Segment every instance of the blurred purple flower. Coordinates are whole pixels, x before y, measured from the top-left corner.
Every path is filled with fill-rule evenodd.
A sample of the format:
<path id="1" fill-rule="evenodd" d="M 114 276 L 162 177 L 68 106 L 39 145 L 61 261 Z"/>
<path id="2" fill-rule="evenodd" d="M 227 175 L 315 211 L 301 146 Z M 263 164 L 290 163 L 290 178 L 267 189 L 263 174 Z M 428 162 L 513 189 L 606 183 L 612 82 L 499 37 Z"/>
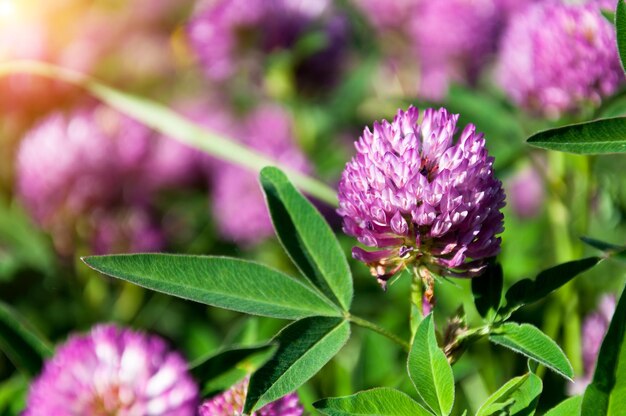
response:
<path id="1" fill-rule="evenodd" d="M 32 383 L 28 395 L 25 416 L 100 415 L 153 415 L 192 416 L 196 414 L 198 399 L 198 387 L 187 371 L 187 363 L 179 353 L 168 349 L 165 342 L 160 338 L 109 325 L 101 325 L 93 328 L 89 334 L 71 336 L 45 365 L 41 375 Z"/>
<path id="2" fill-rule="evenodd" d="M 273 229 L 256 174 L 237 166 L 219 161 L 212 173 L 213 189 L 213 211 L 222 235 L 236 242 L 250 245 L 257 243 L 273 234 Z M 301 172 L 310 172 L 309 163 L 295 144 L 288 114 L 278 107 L 266 105 L 256 109 L 245 119 L 241 136 L 234 138 L 250 148 L 268 156 L 278 162 Z"/>
<path id="3" fill-rule="evenodd" d="M 353 2 L 364 14 L 375 28 L 379 31 L 401 31 L 410 20 L 415 17 L 416 9 L 419 0 L 353 0 Z"/>
<path id="4" fill-rule="evenodd" d="M 327 36 L 326 45 L 296 65 L 295 77 L 306 86 L 308 82 L 326 85 L 332 82 L 338 73 L 341 64 L 347 29 L 346 22 L 334 13 L 328 0 L 313 1 L 297 0 L 218 0 L 201 5 L 188 24 L 187 31 L 190 43 L 209 79 L 219 82 L 234 76 L 239 70 L 246 70 L 246 77 L 257 80 L 262 72 L 264 57 L 270 53 L 293 48 L 304 35 L 319 30 Z"/>
<path id="5" fill-rule="evenodd" d="M 623 74 L 617 53 L 614 27 L 599 13 L 598 6 L 593 4 L 571 5 L 554 2 L 543 2 L 528 7 L 513 19 L 503 36 L 496 73 L 497 81 L 515 103 L 549 118 L 557 118 L 566 112 L 575 112 L 586 104 L 598 104 L 602 97 L 612 94 L 622 82 Z"/>
<path id="6" fill-rule="evenodd" d="M 540 213 L 545 199 L 545 191 L 543 181 L 537 170 L 530 166 L 527 166 L 520 170 L 511 178 L 506 182 L 505 187 L 507 190 L 508 202 L 513 211 L 518 217 L 523 219 L 535 217 Z"/>
<path id="7" fill-rule="evenodd" d="M 246 378 L 228 390 L 204 402 L 199 409 L 199 416 L 231 416 L 241 414 L 247 393 L 249 378 Z M 296 393 L 291 393 L 279 399 L 266 405 L 257 411 L 249 416 L 300 416 L 304 413 Z"/>
<path id="8" fill-rule="evenodd" d="M 429 99 L 440 100 L 445 97 L 450 81 L 464 84 L 474 82 L 490 56 L 495 52 L 500 24 L 500 13 L 494 0 L 455 0 L 441 1 L 419 0 L 414 17 L 411 21 L 411 33 L 421 69 L 419 96 Z"/>
<path id="9" fill-rule="evenodd" d="M 96 210 L 89 215 L 91 248 L 94 254 L 110 254 L 116 252 L 155 252 L 165 248 L 165 236 L 148 209 L 137 206 L 132 206 L 126 209 L 119 209 L 115 211 L 107 210 Z"/>
<path id="10" fill-rule="evenodd" d="M 616 299 L 614 295 L 606 295 L 601 298 L 598 309 L 586 317 L 582 326 L 582 349 L 584 372 L 582 376 L 576 379 L 574 383 L 569 385 L 568 390 L 568 394 L 573 395 L 582 394 L 587 386 L 592 380 L 600 348 L 605 335 L 608 330 L 610 323 L 616 307 Z"/>
<path id="11" fill-rule="evenodd" d="M 477 133 L 474 125 L 468 124 L 453 144 L 458 116 L 443 110 L 426 109 L 423 113 L 423 121 L 419 123 L 419 110 L 411 106 L 406 112 L 399 110 L 392 123 L 385 120 L 374 123 L 373 132 L 366 128 L 355 145 L 357 153 L 346 166 L 339 185 L 339 213 L 344 219 L 344 231 L 365 245 L 379 250 L 367 251 L 359 247 L 353 247 L 353 256 L 370 266 L 382 285 L 395 273 L 408 265 L 423 266 L 436 274 L 461 277 L 472 277 L 482 272 L 488 258 L 496 255 L 500 249 L 500 238 L 495 236 L 503 230 L 503 216 L 500 210 L 504 205 L 504 194 L 501 183 L 493 174 L 493 158 L 488 155 L 482 133 Z"/>
<path id="12" fill-rule="evenodd" d="M 66 115 L 59 113 L 51 115 L 26 134 L 21 143 L 17 155 L 16 167 L 18 192 L 27 209 L 44 228 L 53 232 L 58 247 L 63 251 L 71 248 L 72 230 L 80 219 L 95 212 L 108 212 L 91 218 L 110 218 L 104 222 L 111 225 L 112 219 L 120 215 L 117 211 L 126 212 L 130 218 L 144 217 L 145 207 L 151 200 L 154 193 L 164 188 L 188 184 L 196 176 L 201 176 L 198 152 L 167 138 L 160 137 L 141 124 L 104 106 L 86 109 L 78 109 Z M 156 231 L 143 220 L 139 222 L 135 219 L 115 229 L 99 224 L 93 224 L 94 235 L 93 240 L 99 252 L 107 246 L 104 242 L 118 240 L 114 235 L 130 237 L 131 246 L 137 246 L 132 242 L 147 236 L 155 236 Z M 147 238 L 145 244 L 141 243 L 136 247 L 158 249 L 155 238 Z M 125 244 L 121 247 L 108 247 L 115 250 L 127 248 Z"/>

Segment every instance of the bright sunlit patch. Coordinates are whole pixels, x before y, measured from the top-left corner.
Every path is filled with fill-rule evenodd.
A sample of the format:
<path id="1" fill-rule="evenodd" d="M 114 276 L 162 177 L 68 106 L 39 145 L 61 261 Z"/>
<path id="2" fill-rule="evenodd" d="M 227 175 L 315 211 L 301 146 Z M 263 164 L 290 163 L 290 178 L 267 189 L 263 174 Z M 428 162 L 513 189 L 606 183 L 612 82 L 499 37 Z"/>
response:
<path id="1" fill-rule="evenodd" d="M 17 14 L 17 8 L 15 2 L 15 0 L 0 0 L 0 19 L 5 19 L 13 17 Z"/>

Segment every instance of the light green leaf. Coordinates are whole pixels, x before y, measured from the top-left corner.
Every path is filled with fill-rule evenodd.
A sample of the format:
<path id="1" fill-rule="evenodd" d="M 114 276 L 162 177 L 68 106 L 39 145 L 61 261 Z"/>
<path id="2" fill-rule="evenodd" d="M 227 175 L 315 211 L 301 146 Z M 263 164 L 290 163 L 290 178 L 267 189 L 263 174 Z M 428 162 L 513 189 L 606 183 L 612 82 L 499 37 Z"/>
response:
<path id="1" fill-rule="evenodd" d="M 353 295 L 352 276 L 344 253 L 331 228 L 317 210 L 291 184 L 285 174 L 276 168 L 266 167 L 261 172 L 260 177 L 275 230 L 284 248 L 301 272 L 317 287 L 331 299 L 335 300 L 345 311 L 349 310 Z"/>
<path id="2" fill-rule="evenodd" d="M 48 341 L 33 328 L 8 305 L 0 301 L 0 348 L 17 368 L 27 376 L 35 376 L 40 372 L 44 359 L 51 356 L 53 350 Z"/>
<path id="3" fill-rule="evenodd" d="M 249 413 L 295 390 L 316 374 L 343 346 L 347 341 L 350 335 L 349 322 L 339 318 L 333 318 L 311 317 L 293 323 L 284 328 L 272 341 L 278 344 L 277 352 L 268 362 L 252 375 L 244 408 L 244 413 Z"/>
<path id="4" fill-rule="evenodd" d="M 278 271 L 254 262 L 224 257 L 159 254 L 132 254 L 128 255 L 94 256 L 82 258 L 87 265 L 105 274 L 157 291 L 213 306 L 251 314 L 287 319 L 297 319 L 309 316 L 340 316 L 341 312 L 328 300 L 304 284 Z"/>
<path id="5" fill-rule="evenodd" d="M 454 381 L 452 369 L 443 352 L 437 345 L 433 317 L 430 313 L 420 323 L 415 333 L 408 359 L 408 369 L 409 375 L 419 395 L 433 412 L 438 415 L 449 415 L 454 403 Z"/>
<path id="6" fill-rule="evenodd" d="M 337 204 L 336 191 L 324 184 L 293 169 L 281 165 L 277 162 L 232 140 L 219 135 L 191 122 L 160 103 L 117 90 L 96 81 L 80 73 L 43 62 L 20 60 L 0 64 L 0 76 L 18 73 L 26 73 L 39 75 L 77 85 L 87 90 L 91 95 L 117 110 L 132 117 L 150 127 L 166 135 L 214 156 L 228 162 L 233 163 L 256 173 L 265 166 L 273 165 L 278 166 L 289 175 L 293 182 L 305 192 L 333 206 Z"/>
<path id="7" fill-rule="evenodd" d="M 622 153 L 626 152 L 626 117 L 616 117 L 575 124 L 536 133 L 527 140 L 530 145 L 545 149 L 580 154 L 599 154 Z"/>
<path id="8" fill-rule="evenodd" d="M 501 345 L 532 359 L 542 364 L 568 379 L 572 380 L 573 374 L 573 370 L 569 361 L 558 345 L 551 339 L 537 328 L 529 324 L 505 323 L 493 331 L 489 337 L 490 341 L 496 344 Z"/>
<path id="9" fill-rule="evenodd" d="M 340 416 L 359 415 L 364 416 L 368 415 L 387 416 L 429 416 L 432 414 L 424 408 L 406 394 L 397 390 L 390 388 L 375 388 L 370 390 L 362 391 L 352 395 L 343 397 L 327 398 L 318 401 L 314 403 L 315 408 L 323 414 L 330 416 Z"/>
<path id="10" fill-rule="evenodd" d="M 476 416 L 488 416 L 505 414 L 509 416 L 518 415 L 530 415 L 534 413 L 542 388 L 542 384 L 541 379 L 532 373 L 528 373 L 522 376 L 516 377 L 510 380 L 488 398 L 478 411 Z"/>
<path id="11" fill-rule="evenodd" d="M 592 382 L 587 388 L 584 394 L 581 409 L 583 415 L 623 415 L 626 408 L 626 299 L 623 292 L 619 300 L 611 322 L 600 349 Z"/>
<path id="12" fill-rule="evenodd" d="M 548 411 L 544 416 L 577 416 L 581 414 L 581 407 L 583 396 L 575 396 L 567 399 Z"/>
<path id="13" fill-rule="evenodd" d="M 626 6 L 623 0 L 618 0 L 615 13 L 615 23 L 617 42 L 618 50 L 623 70 L 625 67 L 626 69 L 625 63 L 626 65 Z"/>

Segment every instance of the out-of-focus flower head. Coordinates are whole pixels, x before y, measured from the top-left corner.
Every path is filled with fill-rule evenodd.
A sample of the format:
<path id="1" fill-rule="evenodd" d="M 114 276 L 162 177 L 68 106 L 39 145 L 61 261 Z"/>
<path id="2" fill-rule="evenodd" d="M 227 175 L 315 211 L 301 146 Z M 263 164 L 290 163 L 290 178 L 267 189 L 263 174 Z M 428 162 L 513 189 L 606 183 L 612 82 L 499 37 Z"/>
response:
<path id="1" fill-rule="evenodd" d="M 359 247 L 353 247 L 353 256 L 367 264 L 382 285 L 400 269 L 409 266 L 422 267 L 438 275 L 471 277 L 481 273 L 486 266 L 488 259 L 500 251 L 500 238 L 495 236 L 503 230 L 503 216 L 500 210 L 504 205 L 504 195 L 501 182 L 494 177 L 492 157 L 488 155 L 483 134 L 477 132 L 474 125 L 468 124 L 454 142 L 458 117 L 443 109 L 425 109 L 420 123 L 418 109 L 411 107 L 406 111 L 399 110 L 393 121 L 375 122 L 372 132 L 367 127 L 355 145 L 357 153 L 346 166 L 339 185 L 339 213 L 343 218 L 343 228 L 346 233 L 357 238 L 359 242 L 377 250 L 367 251 Z"/>
<path id="2" fill-rule="evenodd" d="M 314 82 L 305 75 L 318 76 L 322 75 L 326 78 L 318 80 L 323 84 L 334 79 L 340 63 L 347 25 L 334 14 L 329 1 L 323 0 L 313 2 L 305 0 L 218 0 L 202 4 L 189 23 L 187 29 L 190 42 L 208 78 L 218 82 L 233 77 L 239 72 L 246 70 L 245 76 L 257 81 L 261 74 L 265 57 L 270 54 L 294 48 L 301 38 L 315 30 L 324 33 L 327 39 L 325 46 L 297 64 L 295 70 L 297 81 Z"/>
<path id="3" fill-rule="evenodd" d="M 545 198 L 545 191 L 543 181 L 538 171 L 529 165 L 518 171 L 514 176 L 507 181 L 506 186 L 509 205 L 515 214 L 520 218 L 531 218 L 537 216 L 541 211 Z"/>
<path id="4" fill-rule="evenodd" d="M 160 338 L 109 325 L 101 325 L 93 328 L 88 334 L 71 336 L 57 351 L 53 358 L 47 361 L 41 374 L 32 384 L 29 391 L 25 416 L 74 415 L 104 416 L 109 415 L 155 415 L 192 416 L 196 414 L 198 399 L 198 387 L 187 371 L 187 363 L 179 353 L 168 349 L 166 343 Z"/>
<path id="5" fill-rule="evenodd" d="M 137 212 L 142 212 L 154 193 L 164 188 L 185 185 L 196 175 L 200 176 L 200 164 L 197 152 L 167 138 L 160 137 L 143 125 L 130 118 L 105 107 L 101 106 L 75 110 L 68 114 L 56 113 L 45 119 L 25 135 L 18 150 L 16 164 L 17 190 L 27 209 L 44 228 L 52 231 L 61 251 L 71 247 L 73 229 L 81 218 L 102 211 L 108 211 L 106 215 L 92 216 L 91 220 L 118 217 L 113 212 L 121 208 L 142 206 Z M 122 214 L 136 219 L 126 223 L 130 226 L 125 233 L 121 231 L 124 227 L 117 229 L 102 229 L 103 225 L 94 224 L 94 242 L 112 241 L 111 235 L 124 235 L 130 233 L 133 237 L 130 241 L 143 235 L 153 235 L 147 222 L 136 218 L 145 218 L 143 214 L 131 214 L 136 208 L 130 208 L 130 213 Z M 150 238 L 138 247 L 149 249 L 157 239 Z M 100 250 L 105 245 L 98 243 Z"/>
<path id="6" fill-rule="evenodd" d="M 419 0 L 410 28 L 414 46 L 420 65 L 421 72 L 420 77 L 419 95 L 425 98 L 439 100 L 444 98 L 450 82 L 456 82 L 464 84 L 473 82 L 489 58 L 496 50 L 498 33 L 501 21 L 499 11 L 495 0 L 455 0 L 441 1 Z"/>
<path id="7" fill-rule="evenodd" d="M 354 0 L 355 5 L 360 8 L 377 31 L 380 46 L 385 58 L 383 72 L 388 79 L 390 75 L 398 80 L 403 94 L 414 95 L 433 100 L 443 100 L 451 82 L 468 83 L 474 82 L 480 71 L 496 49 L 498 35 L 504 20 L 501 15 L 500 4 L 495 0 L 455 0 L 441 1 L 419 0 Z"/>
<path id="8" fill-rule="evenodd" d="M 246 397 L 249 380 L 247 376 L 245 379 L 221 394 L 214 397 L 204 402 L 199 409 L 199 416 L 231 416 L 241 414 Z M 279 399 L 266 405 L 257 411 L 251 414 L 251 416 L 301 416 L 303 413 L 303 408 L 296 393 L 291 393 Z"/>
<path id="9" fill-rule="evenodd" d="M 213 188 L 213 211 L 218 223 L 219 230 L 223 236 L 239 243 L 254 244 L 272 235 L 273 229 L 256 174 L 234 165 L 218 162 L 212 174 Z M 310 171 L 309 163 L 295 143 L 289 116 L 285 111 L 278 107 L 270 105 L 262 105 L 249 114 L 244 121 L 243 131 L 238 132 L 241 136 L 232 138 L 238 139 L 243 144 L 263 154 L 284 165 L 305 173 Z"/>
<path id="10" fill-rule="evenodd" d="M 518 105 L 549 118 L 559 118 L 563 113 L 579 111 L 582 106 L 590 104 L 597 105 L 603 97 L 612 94 L 622 82 L 623 74 L 617 53 L 614 27 L 602 16 L 596 4 L 561 4 L 557 2 L 541 2 L 525 9 L 512 20 L 502 39 L 496 75 L 499 84 Z"/>
<path id="11" fill-rule="evenodd" d="M 616 308 L 616 299 L 614 295 L 605 295 L 601 299 L 597 310 L 588 315 L 585 319 L 582 326 L 582 351 L 584 371 L 583 375 L 568 387 L 568 394 L 573 395 L 582 394 L 587 386 L 592 380 L 600 348 L 607 331 Z"/>

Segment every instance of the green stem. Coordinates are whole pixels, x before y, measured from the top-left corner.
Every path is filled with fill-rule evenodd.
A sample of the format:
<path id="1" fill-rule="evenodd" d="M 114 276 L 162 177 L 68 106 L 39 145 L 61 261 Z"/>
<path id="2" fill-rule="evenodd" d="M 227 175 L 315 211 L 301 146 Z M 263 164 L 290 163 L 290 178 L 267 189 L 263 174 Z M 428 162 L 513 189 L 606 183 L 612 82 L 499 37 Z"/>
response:
<path id="1" fill-rule="evenodd" d="M 411 337 L 413 337 L 419 324 L 424 319 L 423 310 L 424 284 L 418 267 L 414 266 L 412 269 L 412 276 L 410 298 L 411 302 L 410 321 Z"/>
<path id="2" fill-rule="evenodd" d="M 212 132 L 190 121 L 159 103 L 116 90 L 101 83 L 81 73 L 42 62 L 25 60 L 20 60 L 0 64 L 0 77 L 18 73 L 27 73 L 63 81 L 83 88 L 93 96 L 115 109 L 134 118 L 148 126 L 164 134 L 225 161 L 233 163 L 256 173 L 266 166 L 276 166 L 285 172 L 296 185 L 306 193 L 332 206 L 337 206 L 336 191 L 319 181 L 281 164 L 230 139 Z"/>
<path id="3" fill-rule="evenodd" d="M 370 321 L 364 319 L 353 315 L 348 315 L 348 320 L 353 323 L 357 325 L 374 331 L 384 336 L 393 341 L 402 347 L 407 353 L 410 349 L 410 344 L 403 339 Z"/>

